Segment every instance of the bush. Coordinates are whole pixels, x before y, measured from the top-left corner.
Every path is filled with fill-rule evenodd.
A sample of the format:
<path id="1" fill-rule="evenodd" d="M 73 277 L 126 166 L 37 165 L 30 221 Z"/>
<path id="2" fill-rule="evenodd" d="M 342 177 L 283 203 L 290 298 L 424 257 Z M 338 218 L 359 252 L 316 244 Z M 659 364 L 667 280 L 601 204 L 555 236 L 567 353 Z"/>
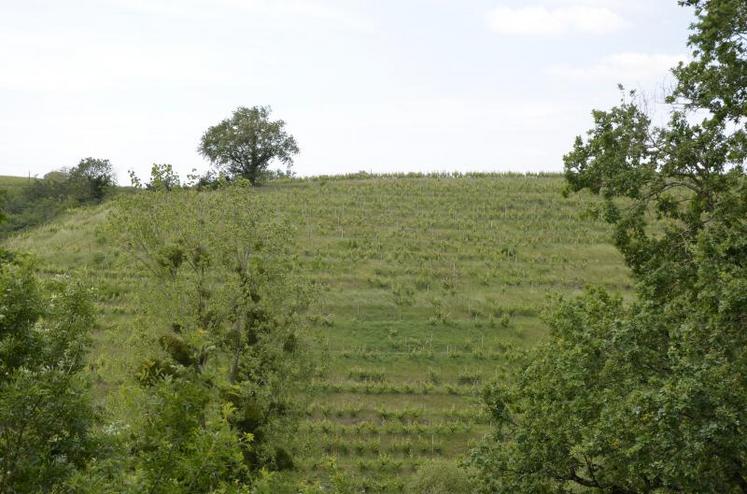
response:
<path id="1" fill-rule="evenodd" d="M 419 494 L 469 494 L 473 493 L 475 488 L 468 472 L 453 462 L 442 460 L 431 460 L 421 465 L 413 477 L 408 488 L 408 492 Z"/>
<path id="2" fill-rule="evenodd" d="M 84 465 L 93 453 L 94 444 L 90 432 L 95 419 L 86 381 L 82 378 L 88 333 L 93 324 L 93 309 L 86 291 L 62 278 L 46 284 L 39 281 L 31 265 L 18 255 L 15 260 L 9 262 L 0 260 L 0 377 L 0 492 L 52 492 Z"/>

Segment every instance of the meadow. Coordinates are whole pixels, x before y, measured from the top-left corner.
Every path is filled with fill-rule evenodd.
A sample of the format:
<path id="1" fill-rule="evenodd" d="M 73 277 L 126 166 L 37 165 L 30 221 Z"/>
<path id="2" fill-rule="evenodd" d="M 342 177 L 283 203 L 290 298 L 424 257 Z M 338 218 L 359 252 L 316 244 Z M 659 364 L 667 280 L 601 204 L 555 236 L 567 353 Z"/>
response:
<path id="1" fill-rule="evenodd" d="M 309 390 L 311 400 L 301 430 L 305 445 L 297 474 L 301 478 L 325 478 L 334 464 L 369 492 L 403 491 L 408 480 L 425 460 L 442 458 L 456 463 L 489 429 L 488 417 L 480 403 L 482 385 L 504 377 L 509 350 L 534 346 L 548 332 L 541 318 L 543 308 L 556 296 L 574 295 L 590 283 L 624 295 L 631 290 L 630 274 L 610 241 L 610 226 L 584 216 L 593 200 L 585 194 L 562 197 L 564 181 L 560 175 L 484 175 L 380 176 L 359 175 L 274 181 L 258 189 L 264 201 L 295 224 L 299 265 L 316 287 L 312 316 L 326 357 L 324 372 L 315 377 Z M 131 380 L 137 356 L 130 351 L 138 337 L 131 324 L 138 314 L 137 297 L 142 273 L 106 234 L 106 220 L 117 201 L 71 210 L 53 222 L 19 234 L 5 241 L 8 248 L 31 252 L 47 275 L 74 273 L 93 285 L 100 315 L 89 365 L 99 402 L 107 407 L 121 385 Z"/>

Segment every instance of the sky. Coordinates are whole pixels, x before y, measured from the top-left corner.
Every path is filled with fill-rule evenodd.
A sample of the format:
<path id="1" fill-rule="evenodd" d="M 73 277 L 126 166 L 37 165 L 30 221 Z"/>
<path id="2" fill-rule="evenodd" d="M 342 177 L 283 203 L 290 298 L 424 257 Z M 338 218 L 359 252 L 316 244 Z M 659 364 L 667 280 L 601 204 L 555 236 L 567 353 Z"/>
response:
<path id="1" fill-rule="evenodd" d="M 274 117 L 283 119 L 301 147 L 293 169 L 300 176 L 364 171 L 381 173 L 417 171 L 562 171 L 562 156 L 570 149 L 573 139 L 591 126 L 591 109 L 612 107 L 620 98 L 617 83 L 644 93 L 655 105 L 671 85 L 670 67 L 687 58 L 687 29 L 693 14 L 674 0 L 71 0 L 0 0 L 0 175 L 42 175 L 90 156 L 111 159 L 121 184 L 128 184 L 128 169 L 146 178 L 153 163 L 170 163 L 181 175 L 210 168 L 197 151 L 201 134 L 240 106 L 271 105 Z"/>

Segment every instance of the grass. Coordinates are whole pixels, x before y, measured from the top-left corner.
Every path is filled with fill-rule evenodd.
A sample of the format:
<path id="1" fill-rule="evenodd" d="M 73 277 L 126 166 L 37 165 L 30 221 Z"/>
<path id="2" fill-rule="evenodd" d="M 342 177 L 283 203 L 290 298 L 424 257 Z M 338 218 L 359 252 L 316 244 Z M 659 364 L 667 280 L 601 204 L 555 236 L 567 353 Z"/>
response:
<path id="1" fill-rule="evenodd" d="M 25 177 L 7 176 L 0 176 L 0 190 L 5 190 L 21 188 L 26 187 L 34 178 Z"/>
<path id="2" fill-rule="evenodd" d="M 301 430 L 308 445 L 299 463 L 301 478 L 317 477 L 330 456 L 362 486 L 381 493 L 398 491 L 426 458 L 444 458 L 455 461 L 488 431 L 486 415 L 480 406 L 478 395 L 482 384 L 501 377 L 507 348 L 534 346 L 547 331 L 539 316 L 550 295 L 572 295 L 591 283 L 622 294 L 631 289 L 628 273 L 610 240 L 607 226 L 580 217 L 589 200 L 585 195 L 563 198 L 561 176 L 470 175 L 466 176 L 357 176 L 292 180 L 263 187 L 259 192 L 280 214 L 289 215 L 297 226 L 299 255 L 306 274 L 319 283 L 314 321 L 322 330 L 330 357 L 325 374 L 311 385 L 312 402 Z M 134 302 L 139 276 L 100 230 L 113 203 L 75 211 L 56 221 L 6 241 L 10 248 L 34 252 L 48 274 L 76 272 L 95 286 L 101 315 L 90 366 L 102 402 L 127 381 L 138 356 L 128 351 L 137 336 L 129 329 L 138 309 Z"/>

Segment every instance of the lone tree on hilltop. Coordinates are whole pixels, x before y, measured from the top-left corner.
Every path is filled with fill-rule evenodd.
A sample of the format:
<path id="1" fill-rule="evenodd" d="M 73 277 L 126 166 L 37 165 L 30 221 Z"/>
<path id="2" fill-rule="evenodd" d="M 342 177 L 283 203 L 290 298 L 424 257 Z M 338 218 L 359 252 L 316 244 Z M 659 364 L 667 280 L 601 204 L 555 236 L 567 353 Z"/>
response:
<path id="1" fill-rule="evenodd" d="M 284 164 L 289 171 L 292 166 L 294 157 L 299 151 L 295 138 L 285 131 L 285 122 L 281 120 L 270 120 L 271 108 L 267 106 L 255 106 L 250 108 L 240 107 L 235 110 L 231 117 L 207 129 L 201 140 L 199 152 L 211 161 L 217 170 L 226 174 L 230 178 L 246 178 L 254 185 L 261 182 L 263 175 L 272 161 L 277 160 Z"/>

